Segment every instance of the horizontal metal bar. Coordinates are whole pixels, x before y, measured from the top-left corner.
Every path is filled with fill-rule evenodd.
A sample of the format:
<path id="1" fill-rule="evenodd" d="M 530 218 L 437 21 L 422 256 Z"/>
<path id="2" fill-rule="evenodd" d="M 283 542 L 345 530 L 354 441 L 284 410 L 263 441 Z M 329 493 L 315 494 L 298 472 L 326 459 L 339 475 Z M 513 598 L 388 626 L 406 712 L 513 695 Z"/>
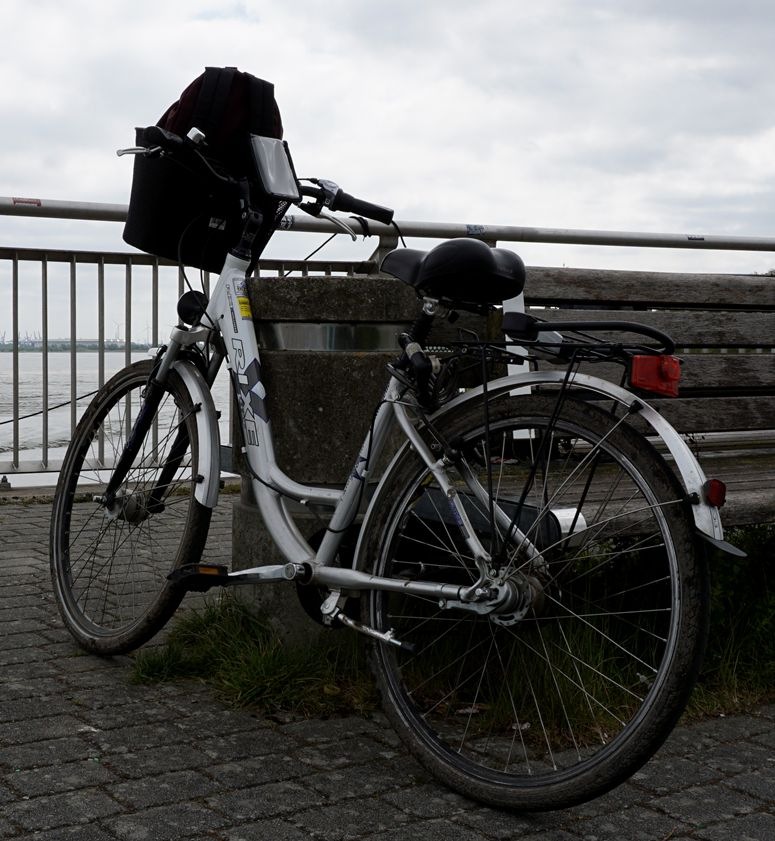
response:
<path id="1" fill-rule="evenodd" d="M 26 216 L 71 219 L 103 221 L 125 221 L 127 214 L 127 205 L 102 203 L 65 201 L 46 199 L 22 197 L 0 197 L 0 215 Z"/>
<path id="2" fill-rule="evenodd" d="M 141 252 L 112 252 L 76 250 L 0 247 L 0 260 L 16 260 L 20 262 L 34 262 L 65 263 L 132 266 L 178 266 L 178 263 Z M 270 274 L 304 271 L 308 273 L 360 275 L 370 273 L 376 265 L 371 261 L 355 260 L 325 260 L 313 261 L 280 259 L 262 259 L 259 264 L 261 273 Z"/>
<path id="3" fill-rule="evenodd" d="M 11 477 L 15 474 L 57 473 L 61 469 L 64 459 L 50 460 L 45 464 L 39 457 L 35 459 L 25 460 L 21 460 L 17 463 L 7 459 L 0 461 L 0 475 L 6 475 Z M 23 453 L 24 449 L 19 452 Z"/>
<path id="4" fill-rule="evenodd" d="M 347 568 L 314 565 L 312 568 L 311 583 L 324 585 L 333 589 L 346 588 L 364 590 L 377 590 L 399 592 L 429 598 L 460 601 L 469 587 L 441 583 L 387 578 Z"/>
<path id="5" fill-rule="evenodd" d="M 696 249 L 759 251 L 775 251 L 775 237 L 750 237 L 615 231 L 604 230 L 566 229 L 436 222 L 402 221 L 396 223 L 402 234 L 409 237 L 451 238 L 470 237 L 493 242 L 534 242 L 571 244 Z M 125 221 L 128 206 L 117 204 L 57 201 L 53 200 L 11 197 L 0 197 L 0 215 L 7 215 L 111 221 Z M 308 232 L 332 233 L 340 230 L 329 220 L 304 216 L 289 215 L 282 221 L 281 230 Z M 396 236 L 396 228 L 371 221 L 369 227 L 371 234 Z"/>

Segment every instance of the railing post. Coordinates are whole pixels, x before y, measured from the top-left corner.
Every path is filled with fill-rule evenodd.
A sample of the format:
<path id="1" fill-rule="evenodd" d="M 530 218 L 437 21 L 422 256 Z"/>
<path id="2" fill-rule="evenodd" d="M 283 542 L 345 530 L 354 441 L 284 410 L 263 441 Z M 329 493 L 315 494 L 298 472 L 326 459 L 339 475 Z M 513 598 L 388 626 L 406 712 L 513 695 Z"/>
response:
<path id="1" fill-rule="evenodd" d="M 132 265 L 131 260 L 127 260 L 126 266 L 125 283 L 126 296 L 125 303 L 125 364 L 129 365 L 131 362 L 132 321 Z"/>
<path id="2" fill-rule="evenodd" d="M 105 268 L 104 259 L 99 259 L 97 277 L 98 292 L 97 296 L 98 316 L 98 385 L 101 389 L 105 382 L 105 287 Z"/>
<path id="3" fill-rule="evenodd" d="M 13 345 L 12 378 L 13 404 L 12 412 L 13 424 L 12 463 L 14 467 L 18 467 L 19 461 L 19 324 L 18 301 L 19 271 L 18 256 L 14 255 L 12 263 L 12 337 Z"/>
<path id="4" fill-rule="evenodd" d="M 97 273 L 97 296 L 98 318 L 98 387 L 101 389 L 105 382 L 105 262 L 103 257 L 98 260 Z M 105 459 L 105 441 L 104 430 L 100 430 L 99 438 L 97 444 L 99 464 L 103 464 Z"/>
<path id="5" fill-rule="evenodd" d="M 48 335 L 48 262 L 45 256 L 41 262 L 41 311 L 42 333 L 42 358 L 41 362 L 42 374 L 42 382 L 41 397 L 42 401 L 41 434 L 42 451 L 41 456 L 41 465 L 45 470 L 48 466 L 48 448 L 49 438 L 48 434 L 49 428 L 48 420 L 49 398 Z"/>
<path id="6" fill-rule="evenodd" d="M 71 433 L 75 428 L 77 421 L 77 295 L 76 272 L 76 259 L 74 254 L 70 261 L 70 379 L 70 403 Z"/>

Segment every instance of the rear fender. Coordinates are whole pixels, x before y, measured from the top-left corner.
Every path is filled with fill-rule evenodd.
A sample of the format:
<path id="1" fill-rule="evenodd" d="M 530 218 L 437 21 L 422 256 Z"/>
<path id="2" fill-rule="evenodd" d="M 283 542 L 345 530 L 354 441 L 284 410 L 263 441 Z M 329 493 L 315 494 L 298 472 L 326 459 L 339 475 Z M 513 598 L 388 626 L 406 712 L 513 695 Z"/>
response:
<path id="1" fill-rule="evenodd" d="M 636 413 L 650 426 L 654 433 L 663 443 L 672 457 L 674 470 L 688 497 L 693 502 L 690 506 L 696 529 L 701 536 L 717 547 L 727 549 L 718 509 L 705 503 L 703 488 L 706 477 L 697 460 L 679 433 L 652 407 L 642 399 L 623 388 L 605 380 L 576 372 L 567 379 L 569 385 L 615 401 L 629 411 Z M 490 399 L 520 389 L 542 385 L 558 385 L 567 381 L 565 371 L 532 371 L 500 378 L 488 383 L 487 390 Z M 373 512 L 379 505 L 389 503 L 380 493 L 392 468 L 408 447 L 408 442 L 400 449 L 383 475 L 366 513 L 355 554 L 355 568 L 365 567 L 366 559 L 361 559 L 361 541 L 368 532 Z M 470 390 L 445 404 L 434 417 L 456 410 L 480 398 L 484 390 L 481 386 Z"/>
<path id="2" fill-rule="evenodd" d="M 674 468 L 687 494 L 693 501 L 691 508 L 697 530 L 715 540 L 723 541 L 723 530 L 718 509 L 705 503 L 703 487 L 707 479 L 699 463 L 682 437 L 672 425 L 651 406 L 642 399 L 623 388 L 605 380 L 577 372 L 568 378 L 568 384 L 616 401 L 628 410 L 638 414 L 650 426 L 654 433 L 663 443 L 674 460 Z M 538 371 L 512 375 L 488 383 L 487 391 L 490 398 L 518 388 L 546 384 L 560 384 L 566 381 L 566 373 L 562 371 Z M 441 411 L 451 411 L 481 396 L 484 389 L 480 386 L 454 399 L 445 405 Z"/>

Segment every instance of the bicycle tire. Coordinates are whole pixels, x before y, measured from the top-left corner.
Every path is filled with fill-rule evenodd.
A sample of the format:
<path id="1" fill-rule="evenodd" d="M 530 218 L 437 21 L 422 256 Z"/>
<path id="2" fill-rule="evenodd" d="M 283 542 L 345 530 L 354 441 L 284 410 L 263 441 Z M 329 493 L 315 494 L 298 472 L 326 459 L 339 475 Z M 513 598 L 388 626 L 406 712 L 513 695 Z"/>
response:
<path id="1" fill-rule="evenodd" d="M 197 563 L 205 544 L 212 511 L 194 498 L 198 461 L 195 409 L 180 377 L 171 371 L 153 425 L 119 491 L 112 513 L 98 500 L 142 403 L 142 394 L 154 364 L 150 359 L 130 365 L 111 378 L 95 396 L 78 423 L 64 460 L 53 500 L 50 540 L 51 573 L 57 603 L 64 623 L 78 643 L 88 651 L 104 655 L 124 653 L 142 645 L 163 627 L 180 603 L 184 591 L 167 581 L 167 574 L 183 563 Z M 161 510 L 149 514 L 148 497 L 181 424 L 187 432 L 189 445 L 176 472 L 165 491 Z"/>
<path id="2" fill-rule="evenodd" d="M 523 618 L 442 608 L 435 601 L 402 593 L 371 591 L 364 600 L 364 622 L 409 644 L 409 650 L 380 642 L 372 644 L 371 661 L 385 714 L 410 750 L 433 775 L 464 795 L 494 806 L 525 811 L 559 809 L 592 799 L 624 781 L 653 754 L 672 729 L 684 709 L 699 669 L 708 626 L 708 578 L 705 559 L 695 539 L 684 493 L 657 451 L 626 423 L 591 405 L 567 399 L 557 416 L 555 396 L 535 395 L 495 399 L 489 407 L 489 438 L 485 433 L 482 403 L 440 419 L 436 425 L 483 477 L 488 460 L 495 471 L 492 496 L 503 505 L 518 499 L 528 484 L 519 525 L 541 551 L 545 569 L 525 559 L 524 546 L 508 545 L 501 570 L 504 577 L 530 573 L 539 595 Z M 368 566 L 378 576 L 470 584 L 476 577 L 475 566 L 438 494 L 432 474 L 408 447 L 381 486 L 359 557 L 374 559 Z M 493 534 L 484 505 L 466 506 L 486 548 Z M 575 523 L 561 525 L 562 507 L 582 513 Z M 462 481 L 455 483 L 461 495 L 468 491 Z"/>

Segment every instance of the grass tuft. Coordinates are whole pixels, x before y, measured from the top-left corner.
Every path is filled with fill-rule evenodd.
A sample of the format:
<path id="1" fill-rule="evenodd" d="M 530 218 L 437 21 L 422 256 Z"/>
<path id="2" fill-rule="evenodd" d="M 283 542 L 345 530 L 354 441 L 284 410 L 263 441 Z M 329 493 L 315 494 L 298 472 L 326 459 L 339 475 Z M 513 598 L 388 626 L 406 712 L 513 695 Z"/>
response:
<path id="1" fill-rule="evenodd" d="M 775 701 L 775 523 L 727 530 L 726 539 L 746 552 L 747 558 L 738 558 L 718 553 L 711 557 L 711 620 L 709 640 L 701 675 L 689 706 L 689 715 L 695 717 L 750 711 L 757 706 Z"/>
<path id="2" fill-rule="evenodd" d="M 362 714 L 374 709 L 376 704 L 375 693 L 358 641 L 352 634 L 332 632 L 323 636 L 319 644 L 294 649 L 282 645 L 269 623 L 244 602 L 227 593 L 205 603 L 205 607 L 181 613 L 163 646 L 140 651 L 134 662 L 132 680 L 141 684 L 191 678 L 205 681 L 225 700 L 234 705 L 256 709 L 266 714 L 285 713 L 319 717 L 356 713 Z"/>

